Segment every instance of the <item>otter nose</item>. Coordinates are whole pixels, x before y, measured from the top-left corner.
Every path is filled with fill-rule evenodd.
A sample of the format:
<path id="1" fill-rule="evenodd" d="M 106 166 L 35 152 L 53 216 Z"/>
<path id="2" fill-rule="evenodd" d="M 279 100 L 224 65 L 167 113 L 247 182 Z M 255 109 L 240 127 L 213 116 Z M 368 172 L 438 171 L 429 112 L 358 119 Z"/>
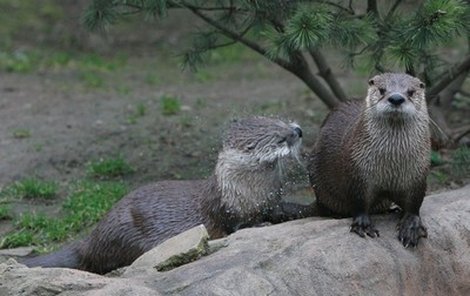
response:
<path id="1" fill-rule="evenodd" d="M 301 139 L 302 136 L 302 131 L 300 127 L 295 127 L 294 130 Z"/>
<path id="2" fill-rule="evenodd" d="M 392 105 L 397 106 L 398 106 L 405 102 L 405 98 L 399 94 L 394 94 L 388 98 L 388 100 Z"/>

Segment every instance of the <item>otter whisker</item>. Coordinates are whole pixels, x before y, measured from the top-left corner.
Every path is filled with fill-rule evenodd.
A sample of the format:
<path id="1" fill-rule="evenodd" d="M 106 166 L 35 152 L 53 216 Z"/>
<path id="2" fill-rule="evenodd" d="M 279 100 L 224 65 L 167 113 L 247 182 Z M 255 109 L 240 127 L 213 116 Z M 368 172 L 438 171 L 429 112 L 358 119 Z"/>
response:
<path id="1" fill-rule="evenodd" d="M 368 112 L 368 111 L 372 110 L 372 108 L 376 107 L 378 104 L 380 100 L 376 102 L 374 102 L 369 106 L 365 108 L 364 112 Z"/>

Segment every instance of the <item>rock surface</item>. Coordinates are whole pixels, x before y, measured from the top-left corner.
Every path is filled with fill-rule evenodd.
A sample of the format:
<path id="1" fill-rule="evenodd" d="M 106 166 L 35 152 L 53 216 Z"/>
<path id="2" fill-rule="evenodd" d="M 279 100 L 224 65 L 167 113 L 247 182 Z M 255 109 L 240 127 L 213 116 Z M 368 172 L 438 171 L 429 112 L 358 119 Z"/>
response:
<path id="1" fill-rule="evenodd" d="M 0 252 L 0 256 L 17 256 L 21 257 L 29 255 L 33 252 L 33 247 L 17 247 L 19 248 L 5 249 L 1 249 Z"/>
<path id="2" fill-rule="evenodd" d="M 147 252 L 138 258 L 128 267 L 124 273 L 124 276 L 129 276 L 137 274 L 141 269 L 151 269 L 153 268 L 159 271 L 164 271 L 172 269 L 195 260 L 208 253 L 208 245 L 209 235 L 204 225 L 200 225 L 171 238 Z"/>
<path id="3" fill-rule="evenodd" d="M 350 219 L 339 220 L 318 218 L 310 218 L 266 227 L 241 230 L 228 237 L 226 242 L 227 246 L 196 261 L 165 272 L 157 272 L 152 267 L 127 277 L 111 278 L 69 269 L 55 269 L 27 268 L 11 260 L 0 265 L 0 295 L 179 295 L 470 295 L 470 186 L 461 189 L 427 197 L 421 209 L 422 218 L 428 229 L 429 238 L 422 240 L 416 249 L 405 249 L 396 238 L 395 227 L 398 219 L 396 215 L 373 216 L 382 237 L 364 239 L 349 232 Z"/>

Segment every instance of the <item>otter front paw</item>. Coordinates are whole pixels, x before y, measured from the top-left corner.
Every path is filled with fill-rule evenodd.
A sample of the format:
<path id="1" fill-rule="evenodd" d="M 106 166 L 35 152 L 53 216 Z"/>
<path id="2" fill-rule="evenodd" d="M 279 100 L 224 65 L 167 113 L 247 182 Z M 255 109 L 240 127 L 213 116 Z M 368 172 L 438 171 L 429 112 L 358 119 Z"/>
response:
<path id="1" fill-rule="evenodd" d="M 406 213 L 402 218 L 397 226 L 398 234 L 398 239 L 404 246 L 406 248 L 410 246 L 412 247 L 416 247 L 420 238 L 422 237 L 425 238 L 427 237 L 427 231 L 426 227 L 422 223 L 420 217 L 417 215 Z"/>
<path id="2" fill-rule="evenodd" d="M 350 228 L 350 232 L 354 232 L 358 234 L 359 236 L 364 237 L 367 235 L 372 238 L 379 237 L 379 232 L 374 226 L 371 221 L 369 216 L 366 214 L 360 214 L 362 215 L 355 216 L 352 223 Z"/>

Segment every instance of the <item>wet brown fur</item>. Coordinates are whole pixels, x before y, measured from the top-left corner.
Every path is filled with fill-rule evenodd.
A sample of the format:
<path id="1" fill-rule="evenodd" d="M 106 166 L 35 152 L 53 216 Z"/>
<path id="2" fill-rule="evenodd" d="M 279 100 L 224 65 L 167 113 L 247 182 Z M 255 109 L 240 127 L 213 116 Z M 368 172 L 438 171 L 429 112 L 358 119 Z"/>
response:
<path id="1" fill-rule="evenodd" d="M 429 120 L 424 93 L 424 86 L 418 79 L 405 74 L 386 73 L 375 77 L 369 81 L 368 97 L 364 100 L 344 103 L 330 113 L 323 124 L 309 164 L 310 181 L 316 194 L 319 207 L 327 214 L 354 217 L 350 230 L 362 236 L 368 235 L 374 237 L 379 234 L 367 214 L 382 211 L 389 207 L 392 200 L 403 209 L 403 216 L 398 226 L 398 238 L 406 246 L 416 246 L 420 237 L 426 236 L 426 230 L 419 217 L 419 210 L 426 191 L 426 179 L 429 168 L 430 143 Z M 388 99 L 397 93 L 405 99 L 404 103 L 395 109 Z"/>
<path id="2" fill-rule="evenodd" d="M 300 213 L 301 207 L 285 208 L 291 211 L 286 212 L 280 194 L 282 172 L 279 167 L 284 158 L 297 156 L 302 134 L 298 125 L 285 123 L 277 119 L 255 117 L 234 121 L 225 136 L 223 149 L 219 154 L 217 166 L 213 175 L 205 180 L 183 181 L 163 181 L 139 188 L 126 196 L 113 207 L 90 234 L 84 240 L 75 242 L 52 254 L 27 259 L 22 262 L 29 266 L 67 267 L 80 269 L 102 274 L 131 263 L 142 254 L 167 239 L 200 224 L 205 224 L 212 239 L 219 238 L 239 229 L 265 222 L 275 223 L 299 217 L 307 212 Z"/>

